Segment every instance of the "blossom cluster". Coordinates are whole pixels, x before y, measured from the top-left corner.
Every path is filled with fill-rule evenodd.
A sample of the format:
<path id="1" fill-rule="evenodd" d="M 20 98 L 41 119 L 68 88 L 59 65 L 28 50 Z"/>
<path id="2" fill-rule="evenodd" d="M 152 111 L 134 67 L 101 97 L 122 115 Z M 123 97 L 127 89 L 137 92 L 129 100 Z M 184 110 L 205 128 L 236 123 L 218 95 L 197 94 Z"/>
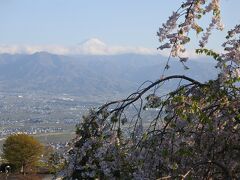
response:
<path id="1" fill-rule="evenodd" d="M 64 176 L 70 179 L 84 179 L 105 178 L 114 179 L 120 175 L 120 170 L 126 168 L 127 166 L 125 158 L 126 158 L 125 147 L 119 145 L 124 143 L 120 138 L 120 132 L 112 129 L 110 125 L 106 120 L 108 116 L 108 112 L 105 110 L 101 112 L 101 117 L 96 115 L 95 111 L 90 111 L 88 115 L 84 117 L 84 121 L 78 126 L 77 137 L 73 140 L 71 148 L 68 153 L 68 157 L 67 161 L 68 165 L 64 171 Z M 126 177 L 128 173 L 126 170 Z"/>
<path id="2" fill-rule="evenodd" d="M 190 42 L 190 38 L 188 37 L 189 31 L 194 30 L 198 34 L 202 32 L 203 34 L 201 39 L 199 42 L 199 47 L 204 47 L 207 43 L 213 29 L 215 28 L 221 30 L 223 29 L 223 25 L 221 21 L 220 10 L 220 0 L 210 0 L 210 2 L 203 0 L 187 0 L 179 9 L 170 16 L 166 23 L 162 24 L 162 26 L 157 33 L 159 40 L 162 45 L 158 49 L 162 50 L 167 48 L 171 48 L 171 56 L 180 58 L 180 61 L 184 56 L 186 50 L 185 45 Z M 213 12 L 213 14 L 211 22 L 205 31 L 198 23 L 198 20 L 202 18 L 204 14 Z M 180 20 L 183 19 L 183 21 Z"/>
<path id="3" fill-rule="evenodd" d="M 234 29 L 233 29 L 228 32 L 227 41 L 222 44 L 222 45 L 224 48 L 225 53 L 222 53 L 219 59 L 218 65 L 216 65 L 222 69 L 222 71 L 220 75 L 221 82 L 224 82 L 230 79 L 239 79 L 240 77 L 240 25 L 236 25 Z"/>
<path id="4" fill-rule="evenodd" d="M 220 0 L 214 0 L 205 7 L 205 12 L 209 12 L 213 11 L 214 15 L 215 14 L 212 18 L 211 22 L 207 28 L 206 27 L 206 31 L 203 35 L 202 38 L 199 43 L 199 46 L 203 48 L 208 42 L 208 40 L 211 34 L 212 30 L 216 27 L 216 29 L 221 30 L 223 30 L 224 26 L 221 20 L 220 11 Z"/>

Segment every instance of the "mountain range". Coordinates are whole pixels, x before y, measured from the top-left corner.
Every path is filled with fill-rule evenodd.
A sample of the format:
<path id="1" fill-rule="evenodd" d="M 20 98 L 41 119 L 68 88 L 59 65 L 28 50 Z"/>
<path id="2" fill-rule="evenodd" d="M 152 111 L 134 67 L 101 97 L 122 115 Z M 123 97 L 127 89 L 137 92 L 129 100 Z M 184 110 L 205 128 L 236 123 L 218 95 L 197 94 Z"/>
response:
<path id="1" fill-rule="evenodd" d="M 32 54 L 0 54 L 0 91 L 9 92 L 25 92 L 29 93 L 34 92 L 40 92 L 58 94 L 64 93 L 86 97 L 94 97 L 119 96 L 128 94 L 137 89 L 141 83 L 147 80 L 153 81 L 159 79 L 167 60 L 165 56 L 157 55 L 121 54 L 117 55 L 83 55 L 75 56 L 57 55 L 44 52 L 40 52 Z M 184 68 L 175 58 L 170 61 L 170 69 L 166 71 L 168 75 L 175 74 L 183 74 L 188 75 L 202 82 L 217 76 L 217 71 L 214 67 L 214 63 L 205 59 L 197 60 L 191 60 L 186 64 L 190 69 L 185 71 Z"/>

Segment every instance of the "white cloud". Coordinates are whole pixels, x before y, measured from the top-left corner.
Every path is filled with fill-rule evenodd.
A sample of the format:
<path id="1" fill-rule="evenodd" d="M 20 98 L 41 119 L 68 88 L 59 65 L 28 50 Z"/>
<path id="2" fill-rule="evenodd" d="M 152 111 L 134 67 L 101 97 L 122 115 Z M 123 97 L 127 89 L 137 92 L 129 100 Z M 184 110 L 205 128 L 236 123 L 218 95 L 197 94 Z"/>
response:
<path id="1" fill-rule="evenodd" d="M 17 54 L 15 53 L 31 54 L 42 51 L 44 51 L 57 54 L 66 54 L 70 51 L 66 48 L 61 46 L 50 46 L 32 45 L 0 45 L 0 53 L 4 53 Z"/>
<path id="2" fill-rule="evenodd" d="M 100 40 L 96 38 L 92 38 L 78 45 L 72 46 L 50 45 L 0 45 L 0 54 L 3 53 L 17 54 L 15 53 L 31 54 L 43 51 L 55 54 L 64 55 L 113 55 L 120 54 L 133 53 L 138 54 L 153 55 L 160 54 L 167 57 L 169 56 L 170 52 L 169 50 L 158 51 L 155 49 L 151 48 L 139 47 L 117 46 L 110 46 L 106 44 Z M 198 59 L 202 57 L 202 55 L 197 55 L 194 50 L 190 50 L 185 51 L 187 52 L 182 56 L 186 56 L 191 58 L 192 59 Z"/>
<path id="3" fill-rule="evenodd" d="M 0 53 L 11 53 L 9 54 L 21 53 L 32 54 L 37 52 L 44 51 L 51 53 L 63 55 L 78 55 L 82 54 L 87 55 L 111 55 L 128 53 L 145 54 L 157 54 L 157 50 L 148 48 L 141 47 L 137 47 L 115 46 L 111 46 L 107 45 L 103 42 L 96 38 L 92 39 L 88 40 L 83 43 L 79 45 L 69 47 L 57 45 L 0 45 Z"/>

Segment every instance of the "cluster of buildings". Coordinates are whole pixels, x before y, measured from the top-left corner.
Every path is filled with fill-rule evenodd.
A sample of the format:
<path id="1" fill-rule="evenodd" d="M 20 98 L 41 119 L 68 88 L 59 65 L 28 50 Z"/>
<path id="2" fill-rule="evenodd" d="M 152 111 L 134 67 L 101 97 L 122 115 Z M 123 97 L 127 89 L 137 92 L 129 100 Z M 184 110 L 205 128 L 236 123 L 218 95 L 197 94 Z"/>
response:
<path id="1" fill-rule="evenodd" d="M 12 134 L 22 133 L 32 135 L 48 133 L 52 133 L 63 132 L 63 128 L 59 127 L 38 127 L 24 128 L 14 127 L 16 128 L 9 127 L 7 128 L 3 128 L 0 132 L 0 137 L 4 137 L 8 136 Z"/>
<path id="2" fill-rule="evenodd" d="M 68 142 L 49 142 L 47 145 L 53 148 L 53 149 L 58 151 L 59 152 L 66 150 L 68 147 Z"/>

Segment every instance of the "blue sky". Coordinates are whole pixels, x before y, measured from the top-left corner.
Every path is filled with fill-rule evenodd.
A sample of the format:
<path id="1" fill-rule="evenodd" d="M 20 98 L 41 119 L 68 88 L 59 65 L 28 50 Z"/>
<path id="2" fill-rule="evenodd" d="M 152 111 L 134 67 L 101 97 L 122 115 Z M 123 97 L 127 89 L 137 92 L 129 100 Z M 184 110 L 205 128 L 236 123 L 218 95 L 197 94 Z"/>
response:
<path id="1" fill-rule="evenodd" d="M 119 1 L 107 0 L 0 0 L 0 44 L 9 45 L 52 45 L 73 46 L 93 37 L 98 38 L 110 45 L 116 45 L 132 47 L 137 47 L 156 48 L 159 44 L 156 36 L 156 32 L 159 26 L 166 20 L 173 10 L 177 9 L 182 1 L 180 0 L 151 0 L 147 1 L 135 0 L 123 0 Z M 240 0 L 222 0 L 223 13 L 223 17 L 226 28 L 233 27 L 236 23 L 240 23 L 240 14 L 239 10 L 240 4 Z M 214 35 L 220 37 L 219 32 Z"/>

